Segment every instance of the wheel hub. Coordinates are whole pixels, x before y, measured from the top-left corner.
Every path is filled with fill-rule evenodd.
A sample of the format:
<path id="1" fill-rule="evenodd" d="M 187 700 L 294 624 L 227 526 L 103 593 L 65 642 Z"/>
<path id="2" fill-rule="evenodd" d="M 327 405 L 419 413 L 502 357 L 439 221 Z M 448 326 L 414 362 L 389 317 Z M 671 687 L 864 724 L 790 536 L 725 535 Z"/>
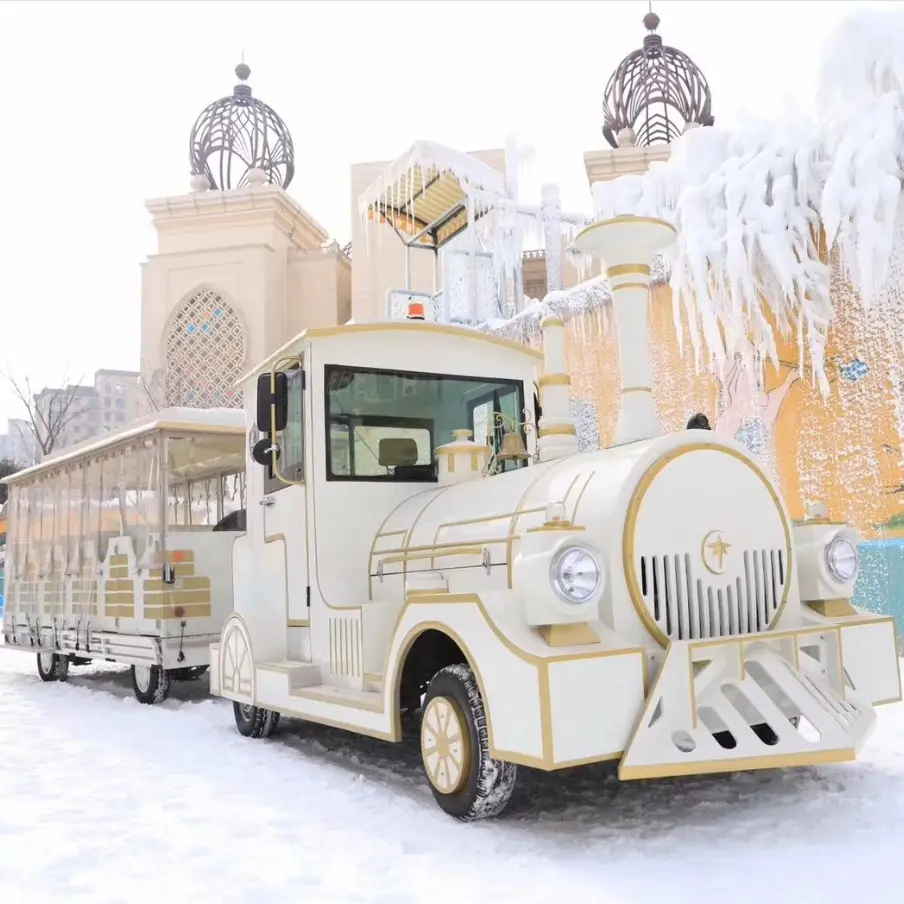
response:
<path id="1" fill-rule="evenodd" d="M 146 693 L 149 689 L 151 681 L 151 670 L 149 666 L 135 666 L 134 671 L 135 683 L 141 692 Z"/>
<path id="2" fill-rule="evenodd" d="M 453 794 L 458 792 L 466 782 L 470 769 L 470 749 L 466 741 L 464 722 L 455 703 L 447 697 L 438 696 L 431 700 L 424 711 L 421 729 L 421 751 L 426 773 L 432 785 L 442 794 Z"/>

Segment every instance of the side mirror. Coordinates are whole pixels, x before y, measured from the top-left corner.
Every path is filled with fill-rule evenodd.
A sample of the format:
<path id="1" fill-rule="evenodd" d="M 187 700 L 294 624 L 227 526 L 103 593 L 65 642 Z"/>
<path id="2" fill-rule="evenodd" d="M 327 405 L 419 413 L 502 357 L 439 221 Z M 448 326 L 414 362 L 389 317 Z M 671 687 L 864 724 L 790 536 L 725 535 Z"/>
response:
<path id="1" fill-rule="evenodd" d="M 262 433 L 270 434 L 272 430 L 278 433 L 286 428 L 288 417 L 288 378 L 286 373 L 278 371 L 275 374 L 275 393 L 271 391 L 271 380 L 274 375 L 268 373 L 262 374 L 258 377 L 257 388 L 257 409 L 256 420 L 258 428 Z M 275 405 L 275 424 L 271 424 L 271 404 Z"/>
<path id="2" fill-rule="evenodd" d="M 252 448 L 251 453 L 252 459 L 258 464 L 264 466 L 271 466 L 274 459 L 274 454 L 278 454 L 278 446 L 268 437 L 264 437 L 256 442 Z"/>

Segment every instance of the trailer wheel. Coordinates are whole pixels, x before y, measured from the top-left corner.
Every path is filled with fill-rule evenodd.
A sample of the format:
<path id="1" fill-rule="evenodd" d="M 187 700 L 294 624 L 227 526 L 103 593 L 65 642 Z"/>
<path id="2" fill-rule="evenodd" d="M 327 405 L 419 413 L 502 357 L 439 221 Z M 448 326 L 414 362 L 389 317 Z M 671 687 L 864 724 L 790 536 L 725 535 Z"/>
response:
<path id="1" fill-rule="evenodd" d="M 257 739 L 270 737 L 279 723 L 280 713 L 248 704 L 234 702 L 234 716 L 238 730 L 243 736 Z"/>
<path id="2" fill-rule="evenodd" d="M 467 665 L 453 665 L 441 669 L 431 680 L 424 700 L 420 737 L 422 760 L 435 799 L 443 811 L 463 821 L 470 821 L 494 817 L 504 810 L 513 792 L 517 776 L 517 765 L 493 759 L 490 755 L 486 713 L 473 671 Z"/>
<path id="3" fill-rule="evenodd" d="M 139 666 L 131 665 L 131 675 L 134 694 L 140 703 L 150 705 L 162 703 L 168 696 L 170 688 L 170 679 L 166 670 L 159 666 L 155 665 L 148 666 L 144 665 Z"/>
<path id="4" fill-rule="evenodd" d="M 37 664 L 39 677 L 45 682 L 60 681 L 64 681 L 68 678 L 69 664 L 69 658 L 50 652 L 37 653 Z"/>

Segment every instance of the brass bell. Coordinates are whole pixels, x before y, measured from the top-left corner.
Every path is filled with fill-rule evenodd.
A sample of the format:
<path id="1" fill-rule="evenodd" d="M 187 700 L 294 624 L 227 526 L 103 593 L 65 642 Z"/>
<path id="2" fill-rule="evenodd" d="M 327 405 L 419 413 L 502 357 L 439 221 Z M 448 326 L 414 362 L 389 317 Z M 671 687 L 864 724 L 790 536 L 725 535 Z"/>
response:
<path id="1" fill-rule="evenodd" d="M 500 451 L 497 458 L 501 460 L 526 460 L 529 456 L 524 441 L 520 433 L 506 432 L 503 436 Z"/>

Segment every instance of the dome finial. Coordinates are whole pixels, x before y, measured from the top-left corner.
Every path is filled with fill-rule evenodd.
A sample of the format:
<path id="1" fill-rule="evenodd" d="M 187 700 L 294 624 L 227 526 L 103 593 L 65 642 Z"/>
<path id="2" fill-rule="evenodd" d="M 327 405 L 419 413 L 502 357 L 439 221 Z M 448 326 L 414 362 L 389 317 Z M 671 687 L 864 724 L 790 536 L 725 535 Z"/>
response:
<path id="1" fill-rule="evenodd" d="M 652 32 L 656 30 L 660 23 L 660 19 L 658 15 L 651 10 L 644 16 L 643 21 L 644 26 L 648 31 Z"/>
<path id="2" fill-rule="evenodd" d="M 236 66 L 234 71 L 237 77 L 243 82 L 247 81 L 251 73 L 250 67 L 245 63 L 244 50 L 242 48 L 240 63 Z"/>
<path id="3" fill-rule="evenodd" d="M 234 86 L 233 92 L 209 105 L 196 120 L 190 136 L 190 155 L 191 173 L 200 177 L 195 181 L 200 187 L 204 175 L 210 189 L 220 191 L 239 188 L 262 180 L 286 189 L 292 180 L 294 173 L 294 146 L 287 126 L 271 107 L 253 95 L 247 81 L 252 71 L 242 58 L 234 71 L 240 82 Z"/>
<path id="4" fill-rule="evenodd" d="M 662 37 L 656 32 L 661 20 L 652 10 L 652 1 L 642 21 L 648 33 L 644 36 L 641 48 L 627 55 L 612 74 L 605 90 L 603 135 L 612 147 L 622 146 L 621 135 L 632 138 L 629 143 L 644 146 L 660 143 L 669 143 L 694 126 L 712 126 L 714 121 L 711 111 L 711 96 L 708 84 L 702 72 L 685 53 L 663 44 Z"/>

